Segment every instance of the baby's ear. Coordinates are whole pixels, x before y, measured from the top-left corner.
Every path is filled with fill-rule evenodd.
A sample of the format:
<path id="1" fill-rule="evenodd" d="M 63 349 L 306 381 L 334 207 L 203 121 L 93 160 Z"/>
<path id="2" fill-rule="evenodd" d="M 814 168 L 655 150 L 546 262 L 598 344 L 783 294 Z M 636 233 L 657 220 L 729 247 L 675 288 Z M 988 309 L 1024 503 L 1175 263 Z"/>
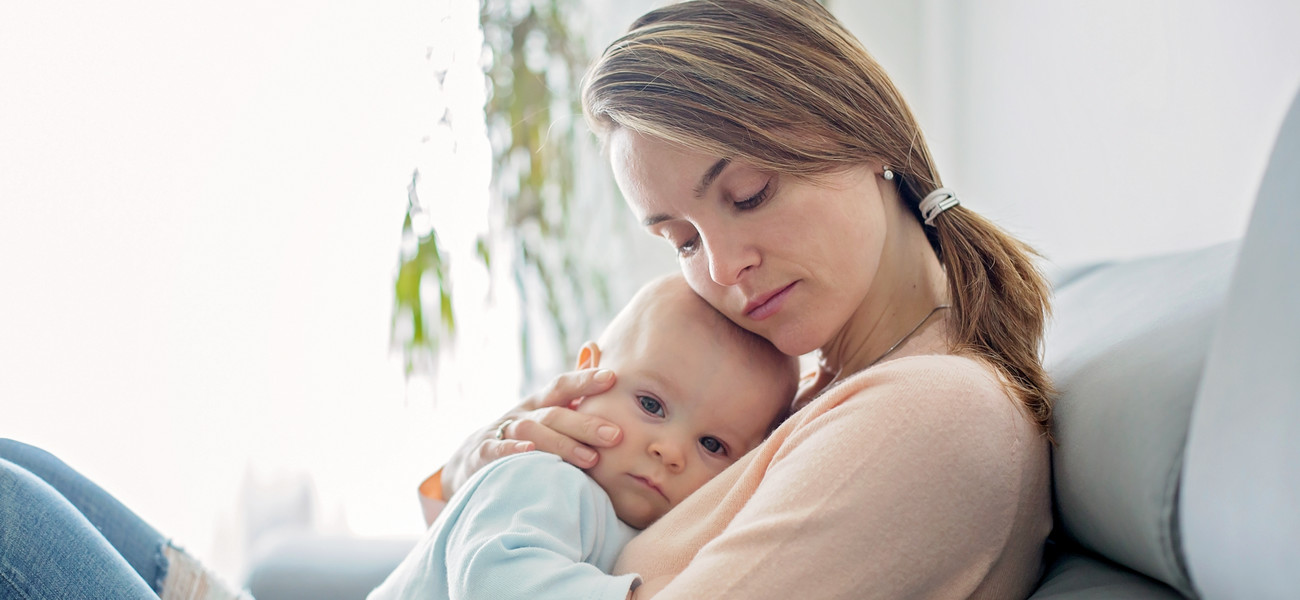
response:
<path id="1" fill-rule="evenodd" d="M 597 344 L 591 341 L 586 341 L 579 351 L 576 368 L 581 369 L 598 368 L 600 361 L 600 350 Z"/>

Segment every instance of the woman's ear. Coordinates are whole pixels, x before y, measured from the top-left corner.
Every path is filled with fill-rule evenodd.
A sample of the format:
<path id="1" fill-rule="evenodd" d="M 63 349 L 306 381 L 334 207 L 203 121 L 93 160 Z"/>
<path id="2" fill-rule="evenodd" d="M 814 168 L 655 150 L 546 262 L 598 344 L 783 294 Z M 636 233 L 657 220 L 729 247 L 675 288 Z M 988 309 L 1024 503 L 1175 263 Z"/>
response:
<path id="1" fill-rule="evenodd" d="M 586 369 L 599 367 L 600 359 L 600 350 L 597 344 L 591 341 L 586 341 L 579 350 L 576 369 Z"/>

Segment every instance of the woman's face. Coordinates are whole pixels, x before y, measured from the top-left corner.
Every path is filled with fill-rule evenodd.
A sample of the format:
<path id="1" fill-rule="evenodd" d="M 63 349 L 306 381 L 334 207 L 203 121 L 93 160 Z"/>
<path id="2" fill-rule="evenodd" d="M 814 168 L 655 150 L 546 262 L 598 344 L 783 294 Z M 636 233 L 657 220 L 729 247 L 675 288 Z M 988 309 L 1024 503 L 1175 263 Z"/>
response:
<path id="1" fill-rule="evenodd" d="M 741 326 L 767 338 L 788 355 L 800 355 L 825 345 L 862 309 L 880 265 L 887 228 L 877 165 L 866 164 L 822 177 L 816 184 L 687 151 L 675 145 L 618 128 L 610 135 L 609 146 L 615 177 L 633 213 L 651 234 L 664 238 L 677 250 L 681 267 L 690 286 L 713 306 Z"/>

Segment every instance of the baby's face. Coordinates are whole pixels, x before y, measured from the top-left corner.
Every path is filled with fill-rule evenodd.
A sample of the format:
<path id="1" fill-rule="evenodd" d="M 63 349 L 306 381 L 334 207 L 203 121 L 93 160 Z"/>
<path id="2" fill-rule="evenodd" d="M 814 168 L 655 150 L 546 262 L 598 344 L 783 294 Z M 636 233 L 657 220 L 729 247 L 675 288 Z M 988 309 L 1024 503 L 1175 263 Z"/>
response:
<path id="1" fill-rule="evenodd" d="M 676 315 L 640 332 L 630 343 L 619 343 L 604 354 L 599 367 L 611 369 L 618 375 L 615 386 L 603 394 L 587 397 L 577 411 L 600 416 L 622 428 L 622 442 L 613 448 L 599 449 L 600 463 L 587 471 L 610 496 L 619 518 L 638 529 L 646 527 L 762 441 L 772 421 L 789 405 L 788 385 L 771 372 L 770 361 L 752 361 L 748 349 L 708 325 Z"/>

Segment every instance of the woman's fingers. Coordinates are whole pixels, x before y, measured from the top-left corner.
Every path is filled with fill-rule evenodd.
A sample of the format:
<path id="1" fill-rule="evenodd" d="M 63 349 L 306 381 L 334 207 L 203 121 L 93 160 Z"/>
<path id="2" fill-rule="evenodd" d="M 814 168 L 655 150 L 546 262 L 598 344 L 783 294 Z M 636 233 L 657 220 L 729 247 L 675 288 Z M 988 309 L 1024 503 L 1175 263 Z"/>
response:
<path id="1" fill-rule="evenodd" d="M 484 465 L 500 458 L 533 450 L 536 445 L 532 442 L 509 439 L 503 440 L 490 439 L 480 442 L 477 453 L 480 465 Z"/>
<path id="2" fill-rule="evenodd" d="M 530 410 L 516 414 L 500 431 L 504 439 L 532 442 L 535 449 L 560 456 L 563 460 L 581 468 L 588 468 L 596 464 L 599 455 L 591 447 L 609 447 L 617 444 L 621 439 L 622 432 L 616 425 L 602 418 L 579 413 L 569 408 L 574 401 L 586 396 L 602 393 L 612 387 L 615 378 L 611 370 L 588 369 L 563 374 L 557 377 L 540 393 L 525 401 L 522 408 Z M 487 452 L 498 452 L 494 449 Z"/>
<path id="3" fill-rule="evenodd" d="M 580 444 L 598 447 L 608 447 L 616 445 L 621 439 L 621 430 L 613 423 L 600 417 L 580 413 L 566 407 L 548 407 L 531 412 L 531 420 L 544 428 L 555 432 Z M 526 433 L 520 436 L 507 436 L 515 439 L 534 439 Z M 525 420 L 518 424 L 528 427 Z"/>
<path id="4" fill-rule="evenodd" d="M 582 468 L 593 467 L 599 457 L 592 448 L 614 446 L 621 441 L 622 432 L 612 423 L 600 418 L 575 412 L 570 407 L 581 398 L 607 391 L 614 385 L 615 377 L 612 371 L 605 369 L 585 369 L 563 374 L 555 378 L 544 390 L 525 399 L 517 409 L 506 414 L 502 420 L 471 436 L 449 460 L 443 471 L 442 482 L 445 497 L 449 497 L 478 469 L 496 459 L 534 449 L 556 454 L 568 462 Z"/>
<path id="5" fill-rule="evenodd" d="M 534 411 L 522 418 L 510 422 L 503 430 L 504 436 L 509 439 L 532 442 L 537 450 L 554 454 L 566 461 L 581 468 L 588 468 L 595 465 L 598 459 L 597 453 L 588 445 L 607 446 L 616 444 L 622 432 L 605 420 L 580 414 L 566 408 L 551 407 Z"/>
<path id="6" fill-rule="evenodd" d="M 506 456 L 532 450 L 538 450 L 556 455 L 579 468 L 589 468 L 596 464 L 599 455 L 588 445 L 604 447 L 615 445 L 621 437 L 621 431 L 606 420 L 578 413 L 566 408 L 550 407 L 530 412 L 509 421 L 501 430 L 504 439 L 487 439 L 480 443 L 477 452 L 477 467 Z"/>
<path id="7" fill-rule="evenodd" d="M 536 409 L 555 406 L 567 407 L 572 401 L 585 396 L 597 394 L 608 390 L 614 383 L 614 373 L 607 369 L 585 369 L 558 375 L 541 393 L 528 397 L 522 407 L 526 409 Z"/>

